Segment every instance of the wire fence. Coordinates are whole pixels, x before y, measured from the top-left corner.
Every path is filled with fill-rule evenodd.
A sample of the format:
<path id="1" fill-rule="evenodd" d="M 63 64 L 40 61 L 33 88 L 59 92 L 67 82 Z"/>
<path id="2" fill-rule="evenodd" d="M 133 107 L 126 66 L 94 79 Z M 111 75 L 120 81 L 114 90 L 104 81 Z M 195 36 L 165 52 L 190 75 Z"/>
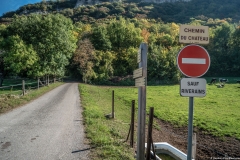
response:
<path id="1" fill-rule="evenodd" d="M 128 141 L 129 133 L 130 133 L 131 113 L 131 101 L 128 101 L 124 99 L 122 99 L 122 97 L 117 95 L 117 93 L 115 93 L 114 104 L 115 105 L 114 112 L 116 113 L 116 117 L 117 121 L 118 121 L 125 125 L 126 126 L 120 129 L 124 129 L 124 137 L 128 138 L 124 142 Z M 197 145 L 197 149 L 203 151 L 201 152 L 209 153 L 207 154 L 212 156 L 210 157 L 216 157 L 231 158 L 235 156 L 237 156 L 236 155 L 229 153 L 225 153 L 225 151 L 220 149 L 217 147 L 205 144 L 206 143 L 201 143 L 201 141 L 197 141 L 196 143 Z M 174 132 L 169 132 L 169 136 L 173 136 L 178 138 L 181 139 L 187 143 L 187 135 L 180 135 Z M 125 119 L 129 120 L 128 121 L 124 120 L 119 120 L 118 118 L 118 114 L 121 113 L 125 113 Z M 136 105 L 135 110 L 135 122 L 137 122 L 138 111 L 138 107 Z M 135 136 L 134 141 L 136 142 L 136 132 L 137 126 L 135 129 Z M 99 92 L 99 101 L 102 97 L 100 91 Z M 108 91 L 108 92 L 110 96 L 112 91 L 110 88 Z M 165 129 L 160 126 L 161 130 L 163 129 Z M 148 123 L 147 119 L 146 121 L 146 125 Z M 109 114 L 111 111 L 112 110 L 109 110 Z M 137 101 L 136 99 L 136 103 L 137 105 Z"/>
<path id="2" fill-rule="evenodd" d="M 61 79 L 56 79 L 46 80 L 44 81 L 39 79 L 35 80 L 26 80 L 27 83 L 25 83 L 25 79 L 24 81 L 23 79 L 21 84 L 20 82 L 21 80 L 11 80 L 13 79 L 9 80 L 11 84 L 8 83 L 7 85 L 0 87 L 0 98 L 5 96 L 12 95 L 18 95 L 20 96 L 28 93 L 33 90 L 40 89 L 38 88 L 46 86 L 52 83 L 54 83 L 58 81 L 61 81 Z M 6 79 L 5 81 L 7 81 Z"/>

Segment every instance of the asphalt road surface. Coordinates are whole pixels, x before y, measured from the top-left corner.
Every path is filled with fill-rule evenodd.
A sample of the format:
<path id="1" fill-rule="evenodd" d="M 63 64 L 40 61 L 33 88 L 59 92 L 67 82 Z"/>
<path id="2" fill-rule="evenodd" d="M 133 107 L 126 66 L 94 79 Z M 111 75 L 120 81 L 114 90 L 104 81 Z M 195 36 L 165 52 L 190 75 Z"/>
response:
<path id="1" fill-rule="evenodd" d="M 5 114 L 0 115 L 0 160 L 79 160 L 88 160 L 89 146 L 84 143 L 84 129 L 82 123 L 82 119 L 80 101 L 78 87 L 78 83 L 68 83 L 58 87 L 37 99 L 25 105 Z"/>

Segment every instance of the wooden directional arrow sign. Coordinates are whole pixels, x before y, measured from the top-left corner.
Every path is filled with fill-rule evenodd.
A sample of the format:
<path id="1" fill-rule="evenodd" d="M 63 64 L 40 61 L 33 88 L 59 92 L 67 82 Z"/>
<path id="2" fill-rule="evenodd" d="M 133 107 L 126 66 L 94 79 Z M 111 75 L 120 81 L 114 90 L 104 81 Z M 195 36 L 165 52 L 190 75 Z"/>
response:
<path id="1" fill-rule="evenodd" d="M 135 79 L 135 86 L 138 87 L 142 86 L 146 86 L 145 79 L 145 77 L 143 77 Z"/>
<path id="2" fill-rule="evenodd" d="M 134 80 L 136 78 L 144 76 L 143 75 L 143 68 L 139 68 L 139 69 L 134 70 L 133 75 Z"/>

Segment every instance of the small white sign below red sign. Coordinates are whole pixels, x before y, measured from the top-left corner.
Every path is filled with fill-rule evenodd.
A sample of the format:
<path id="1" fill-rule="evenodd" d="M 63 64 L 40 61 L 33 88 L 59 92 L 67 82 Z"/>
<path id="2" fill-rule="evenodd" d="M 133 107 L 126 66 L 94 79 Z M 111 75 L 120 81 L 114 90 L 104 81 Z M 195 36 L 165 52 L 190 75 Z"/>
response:
<path id="1" fill-rule="evenodd" d="M 183 78 L 182 80 L 181 78 L 180 85 L 180 95 L 186 97 L 202 97 L 206 96 L 206 80 L 202 78 Z"/>
<path id="2" fill-rule="evenodd" d="M 178 53 L 177 60 L 177 64 L 179 69 L 185 76 L 190 77 L 200 77 L 204 75 L 208 70 L 210 66 L 210 58 L 208 53 L 205 48 L 201 47 L 202 46 L 192 44 L 192 45 L 185 46 L 185 47 L 181 49 L 182 50 Z"/>

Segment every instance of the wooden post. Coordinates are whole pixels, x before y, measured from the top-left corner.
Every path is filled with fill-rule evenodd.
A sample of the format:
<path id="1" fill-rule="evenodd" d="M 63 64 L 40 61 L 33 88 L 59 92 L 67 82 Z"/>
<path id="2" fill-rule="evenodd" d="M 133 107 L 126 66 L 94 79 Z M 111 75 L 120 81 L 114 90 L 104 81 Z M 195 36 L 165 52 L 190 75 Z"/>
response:
<path id="1" fill-rule="evenodd" d="M 112 118 L 115 118 L 114 109 L 114 90 L 112 90 Z"/>
<path id="2" fill-rule="evenodd" d="M 194 133 L 193 136 L 192 150 L 192 159 L 196 159 L 196 154 L 197 144 L 196 133 Z"/>
<path id="3" fill-rule="evenodd" d="M 139 63 L 139 68 L 143 68 L 142 72 L 142 77 L 145 77 L 145 85 L 143 86 L 139 86 L 138 89 L 138 120 L 137 143 L 137 160 L 145 160 L 145 133 L 146 115 L 146 94 L 147 76 L 147 52 L 148 48 L 146 43 L 141 43 L 138 53 L 139 57 L 141 57 Z"/>
<path id="4" fill-rule="evenodd" d="M 22 80 L 22 89 L 23 97 L 25 94 L 25 82 L 26 81 Z"/>
<path id="5" fill-rule="evenodd" d="M 49 74 L 47 77 L 47 82 L 48 80 L 47 84 L 49 87 Z"/>
<path id="6" fill-rule="evenodd" d="M 39 88 L 39 81 L 40 81 L 38 77 L 38 83 L 37 81 L 38 85 L 38 90 Z"/>
<path id="7" fill-rule="evenodd" d="M 3 81 L 3 75 L 4 74 L 0 73 L 0 87 L 2 87 Z"/>
<path id="8" fill-rule="evenodd" d="M 135 100 L 132 100 L 131 116 L 131 130 L 130 141 L 130 145 L 133 149 L 134 139 L 134 124 L 135 110 Z"/>
<path id="9" fill-rule="evenodd" d="M 151 155 L 151 151 L 150 153 L 151 149 L 152 137 L 152 131 L 153 119 L 153 115 L 154 109 L 152 106 L 150 109 L 149 118 L 148 129 L 147 144 L 147 145 L 146 160 L 150 160 Z"/>

